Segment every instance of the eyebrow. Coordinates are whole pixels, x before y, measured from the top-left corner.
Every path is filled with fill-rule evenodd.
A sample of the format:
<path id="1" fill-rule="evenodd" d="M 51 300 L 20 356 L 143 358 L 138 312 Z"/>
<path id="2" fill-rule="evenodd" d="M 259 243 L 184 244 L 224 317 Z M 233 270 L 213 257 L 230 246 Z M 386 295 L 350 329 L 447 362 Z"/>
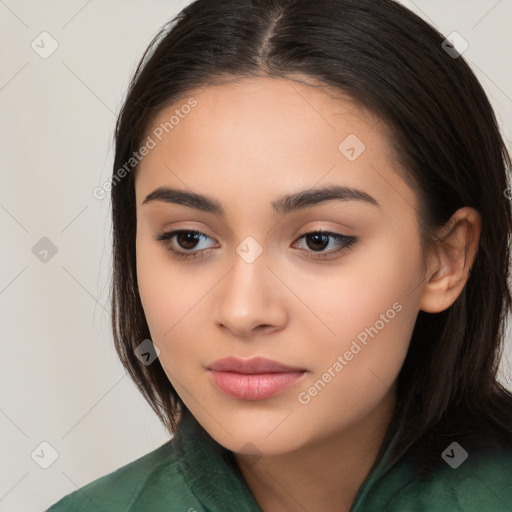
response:
<path id="1" fill-rule="evenodd" d="M 284 196 L 271 203 L 274 213 L 283 215 L 335 200 L 364 202 L 379 207 L 378 201 L 365 192 L 358 189 L 335 185 L 329 185 L 318 188 L 304 190 Z M 156 201 L 173 204 L 177 204 L 222 216 L 225 216 L 225 211 L 220 202 L 208 196 L 197 193 L 180 190 L 162 186 L 150 193 L 141 204 L 146 204 Z"/>

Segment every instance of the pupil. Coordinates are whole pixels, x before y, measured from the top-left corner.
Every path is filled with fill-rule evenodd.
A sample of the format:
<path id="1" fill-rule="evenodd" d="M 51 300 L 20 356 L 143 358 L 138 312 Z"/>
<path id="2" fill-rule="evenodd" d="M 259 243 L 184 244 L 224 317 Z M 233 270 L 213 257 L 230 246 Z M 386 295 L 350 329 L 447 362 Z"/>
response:
<path id="1" fill-rule="evenodd" d="M 328 236 L 323 234 L 316 234 L 312 235 L 308 235 L 307 240 L 308 240 L 307 244 L 310 249 L 315 249 L 314 245 L 320 241 L 320 243 L 321 247 L 316 247 L 316 249 L 321 249 L 325 248 L 328 244 Z M 313 247 L 309 242 L 312 238 L 313 242 Z"/>
<path id="2" fill-rule="evenodd" d="M 199 235 L 195 233 L 185 232 L 178 234 L 178 241 L 179 245 L 186 249 L 193 249 L 195 246 L 197 242 Z M 193 245 L 187 245 L 191 243 Z"/>

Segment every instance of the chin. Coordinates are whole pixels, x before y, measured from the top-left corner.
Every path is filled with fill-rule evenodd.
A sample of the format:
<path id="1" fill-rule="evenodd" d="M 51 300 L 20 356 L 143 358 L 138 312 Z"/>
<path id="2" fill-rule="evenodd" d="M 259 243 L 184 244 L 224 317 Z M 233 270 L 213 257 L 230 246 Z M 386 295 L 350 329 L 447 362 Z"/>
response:
<path id="1" fill-rule="evenodd" d="M 297 431 L 294 424 L 286 425 L 288 419 L 283 420 L 290 411 L 286 414 L 280 414 L 277 419 L 276 414 L 269 415 L 264 413 L 257 415 L 249 415 L 242 413 L 239 418 L 229 417 L 229 422 L 224 415 L 224 422 L 220 425 L 209 417 L 205 423 L 201 422 L 206 431 L 220 444 L 227 449 L 236 453 L 254 456 L 283 454 L 299 448 L 303 443 L 304 429 Z M 225 423 L 230 427 L 223 428 Z"/>

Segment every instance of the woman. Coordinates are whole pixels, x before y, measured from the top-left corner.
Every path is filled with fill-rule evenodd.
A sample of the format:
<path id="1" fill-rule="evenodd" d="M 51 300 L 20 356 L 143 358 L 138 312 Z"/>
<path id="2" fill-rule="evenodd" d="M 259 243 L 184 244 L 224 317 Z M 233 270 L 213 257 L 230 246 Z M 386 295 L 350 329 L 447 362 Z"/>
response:
<path id="1" fill-rule="evenodd" d="M 151 43 L 137 70 L 117 123 L 115 164 L 111 183 L 113 214 L 113 327 L 117 351 L 128 372 L 174 438 L 149 454 L 61 499 L 49 511 L 318 511 L 512 511 L 512 396 L 496 379 L 506 314 L 510 309 L 509 270 L 510 204 L 506 197 L 509 157 L 485 92 L 453 44 L 419 18 L 392 0 L 198 0 L 184 9 Z"/>

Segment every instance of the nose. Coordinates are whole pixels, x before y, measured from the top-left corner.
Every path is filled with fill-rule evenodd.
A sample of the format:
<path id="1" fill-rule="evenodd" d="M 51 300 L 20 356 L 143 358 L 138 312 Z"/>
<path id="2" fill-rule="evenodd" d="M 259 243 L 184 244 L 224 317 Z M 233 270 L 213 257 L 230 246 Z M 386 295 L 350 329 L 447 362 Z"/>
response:
<path id="1" fill-rule="evenodd" d="M 234 254 L 232 268 L 223 279 L 217 291 L 220 298 L 217 302 L 216 323 L 220 328 L 239 338 L 247 338 L 259 334 L 267 334 L 281 329 L 285 326 L 287 319 L 287 313 L 285 305 L 286 299 L 285 294 L 286 288 L 267 265 L 266 253 L 264 252 L 254 261 L 249 263 L 236 253 Z"/>

